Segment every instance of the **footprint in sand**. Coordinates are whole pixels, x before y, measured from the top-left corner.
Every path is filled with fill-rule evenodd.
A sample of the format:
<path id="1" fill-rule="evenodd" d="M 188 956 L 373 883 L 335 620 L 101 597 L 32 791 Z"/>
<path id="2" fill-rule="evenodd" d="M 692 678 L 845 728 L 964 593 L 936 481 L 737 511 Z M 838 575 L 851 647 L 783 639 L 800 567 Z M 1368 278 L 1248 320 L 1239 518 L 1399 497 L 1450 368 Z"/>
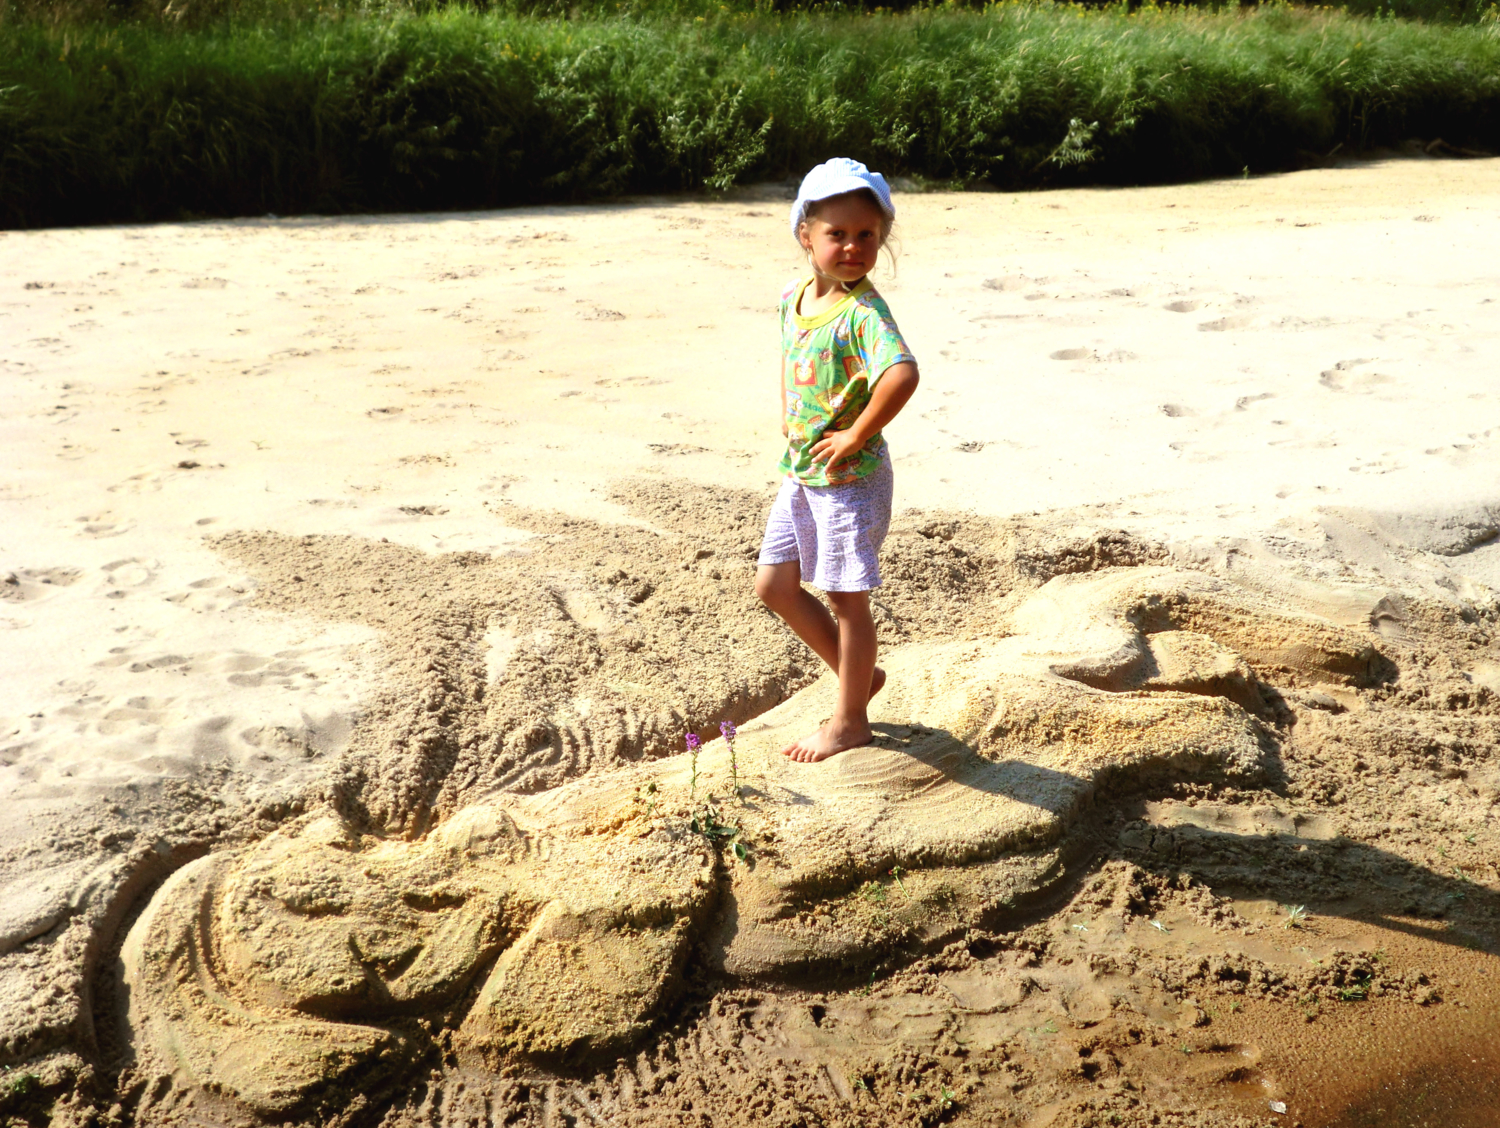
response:
<path id="1" fill-rule="evenodd" d="M 10 572 L 0 573 L 0 601 L 22 602 L 44 598 L 61 588 L 73 585 L 82 575 L 81 570 L 63 567 L 38 569 L 20 568 Z"/>
<path id="2" fill-rule="evenodd" d="M 134 696 L 119 704 L 105 703 L 99 706 L 93 699 L 83 698 L 73 705 L 59 710 L 61 714 L 87 719 L 91 716 L 99 718 L 94 722 L 94 729 L 101 735 L 118 735 L 134 732 L 143 727 L 159 727 L 169 719 L 168 710 L 175 699 L 144 696 Z"/>
<path id="3" fill-rule="evenodd" d="M 1164 308 L 1169 311 L 1179 313 L 1189 313 L 1194 312 L 1202 307 L 1203 302 L 1195 299 L 1185 299 L 1183 300 L 1177 300 L 1166 304 Z"/>
<path id="4" fill-rule="evenodd" d="M 1218 332 L 1231 331 L 1246 328 L 1253 324 L 1254 319 L 1246 315 L 1231 315 L 1210 321 L 1201 323 L 1197 327 L 1199 331 L 1210 332 Z"/>
<path id="5" fill-rule="evenodd" d="M 187 656 L 169 653 L 139 660 L 131 663 L 128 668 L 133 673 L 141 673 L 157 670 L 171 670 L 185 672 L 192 660 Z"/>
<path id="6" fill-rule="evenodd" d="M 1064 361 L 1070 361 L 1090 359 L 1095 356 L 1095 350 L 1087 348 L 1066 348 L 1049 353 L 1049 359 Z"/>
<path id="7" fill-rule="evenodd" d="M 122 535 L 134 528 L 134 524 L 130 522 L 121 523 L 114 520 L 112 514 L 107 512 L 97 515 L 80 517 L 75 520 L 83 527 L 79 530 L 82 535 L 97 539 L 102 539 Z"/>
<path id="8" fill-rule="evenodd" d="M 246 581 L 235 582 L 221 577 L 208 577 L 191 582 L 186 589 L 164 596 L 165 601 L 198 613 L 221 612 L 238 606 L 247 600 L 252 589 Z"/>
<path id="9" fill-rule="evenodd" d="M 301 661 L 299 651 L 289 651 L 275 656 L 269 656 L 241 653 L 218 656 L 213 659 L 213 665 L 220 671 L 229 671 L 226 680 L 234 686 L 257 688 L 268 684 L 291 689 L 317 680 L 316 675 Z"/>
<path id="10" fill-rule="evenodd" d="M 158 492 L 162 489 L 162 475 L 154 472 L 143 472 L 131 476 L 123 481 L 107 487 L 106 492 L 115 493 L 144 494 Z"/>
<path id="11" fill-rule="evenodd" d="M 146 587 L 154 581 L 160 567 L 159 562 L 153 559 L 137 557 L 120 558 L 103 566 L 101 570 L 105 573 L 106 598 L 123 598 L 128 591 Z"/>
<path id="12" fill-rule="evenodd" d="M 1350 472 L 1371 475 L 1382 475 L 1405 469 L 1405 464 L 1400 462 L 1381 460 L 1371 460 L 1357 463 L 1349 467 Z"/>
<path id="13" fill-rule="evenodd" d="M 1360 372 L 1354 370 L 1374 362 L 1369 359 L 1355 359 L 1337 362 L 1333 368 L 1321 372 L 1319 382 L 1322 386 L 1334 391 L 1357 394 L 1370 394 L 1378 388 L 1395 382 L 1393 377 L 1377 372 Z"/>

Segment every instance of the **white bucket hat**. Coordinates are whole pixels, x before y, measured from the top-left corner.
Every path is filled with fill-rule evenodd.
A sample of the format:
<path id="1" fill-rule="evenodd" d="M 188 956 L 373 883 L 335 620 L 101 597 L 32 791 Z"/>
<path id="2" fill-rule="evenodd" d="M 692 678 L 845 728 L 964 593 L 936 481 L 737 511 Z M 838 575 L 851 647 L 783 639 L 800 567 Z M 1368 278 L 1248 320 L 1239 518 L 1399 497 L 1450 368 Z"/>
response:
<path id="1" fill-rule="evenodd" d="M 866 190 L 873 192 L 880 207 L 888 221 L 894 221 L 895 210 L 888 184 L 882 174 L 870 172 L 863 163 L 847 158 L 834 158 L 815 167 L 804 177 L 790 214 L 791 229 L 795 239 L 801 223 L 805 220 L 809 204 L 853 191 Z"/>

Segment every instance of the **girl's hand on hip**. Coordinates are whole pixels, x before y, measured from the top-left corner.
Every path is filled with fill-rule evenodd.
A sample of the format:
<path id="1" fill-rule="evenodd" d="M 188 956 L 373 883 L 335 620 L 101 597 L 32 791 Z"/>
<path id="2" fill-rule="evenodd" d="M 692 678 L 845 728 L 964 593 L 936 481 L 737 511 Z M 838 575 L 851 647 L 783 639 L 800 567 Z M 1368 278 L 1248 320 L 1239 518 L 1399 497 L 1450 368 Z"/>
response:
<path id="1" fill-rule="evenodd" d="M 829 432 L 811 448 L 810 459 L 812 463 L 826 462 L 826 469 L 831 469 L 857 455 L 865 442 L 850 431 Z"/>

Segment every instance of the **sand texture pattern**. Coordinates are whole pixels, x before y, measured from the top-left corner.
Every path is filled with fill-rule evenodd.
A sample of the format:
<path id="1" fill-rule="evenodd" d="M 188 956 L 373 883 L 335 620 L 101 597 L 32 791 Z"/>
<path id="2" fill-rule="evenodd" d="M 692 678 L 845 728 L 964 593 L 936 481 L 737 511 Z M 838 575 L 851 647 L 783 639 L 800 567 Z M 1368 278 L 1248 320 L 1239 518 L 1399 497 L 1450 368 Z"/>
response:
<path id="1" fill-rule="evenodd" d="M 834 678 L 753 596 L 754 559 L 776 481 L 774 296 L 800 265 L 786 238 L 781 193 L 471 215 L 246 221 L 0 235 L 0 758 L 0 1116 L 28 1128 L 906 1127 L 912 1124 L 1263 1128 L 1269 1116 L 1308 1128 L 1484 1126 L 1500 1098 L 1500 772 L 1500 407 L 1491 360 L 1500 348 L 1500 162 L 1367 163 L 1236 183 L 1037 195 L 902 195 L 900 269 L 877 277 L 923 367 L 919 395 L 890 428 L 899 500 L 872 605 L 888 682 L 872 704 L 873 742 L 811 766 L 778 754 L 832 712 Z"/>
<path id="2" fill-rule="evenodd" d="M 1129 616 L 1210 580 L 1153 569 L 1129 586 L 1111 572 L 1054 580 L 1016 610 L 1018 622 L 1069 622 L 1064 638 L 1017 634 L 1003 640 L 909 645 L 890 655 L 889 687 L 872 716 L 880 741 L 812 767 L 779 756 L 785 743 L 829 714 L 837 684 L 829 674 L 741 730 L 733 762 L 722 738 L 692 762 L 686 752 L 638 769 L 597 773 L 534 796 L 508 796 L 470 804 L 420 840 L 371 836 L 330 815 L 311 815 L 242 852 L 219 852 L 176 873 L 133 926 L 123 952 L 136 1052 L 160 1063 L 164 1076 L 272 1114 L 306 1105 L 347 1074 L 416 1056 L 416 1047 L 381 1019 L 446 1013 L 475 978 L 484 982 L 464 1008 L 453 1045 L 496 1066 L 509 1058 L 578 1059 L 627 1048 L 658 1021 L 692 947 L 732 981 L 787 977 L 792 971 L 866 965 L 894 947 L 917 953 L 1052 886 L 1077 848 L 1066 837 L 1100 785 L 1125 790 L 1192 779 L 1258 779 L 1269 738 L 1242 706 L 1210 693 L 1214 684 L 1254 693 L 1245 662 L 1207 636 L 1171 629 L 1167 684 L 1117 692 L 1026 671 L 1024 659 L 1043 651 L 1070 672 L 1088 664 L 1087 656 L 1059 654 L 1069 641 L 1111 633 L 1087 618 L 1092 603 Z M 904 873 L 901 911 L 876 913 L 855 891 L 888 873 Z M 713 833 L 693 830 L 717 815 L 748 853 L 716 866 Z M 1105 661 L 1130 648 L 1152 655 L 1147 637 L 1133 633 Z M 684 818 L 698 790 L 720 798 Z M 1306 656 L 1318 656 L 1316 630 L 1298 639 Z M 759 782 L 735 786 L 739 757 Z"/>

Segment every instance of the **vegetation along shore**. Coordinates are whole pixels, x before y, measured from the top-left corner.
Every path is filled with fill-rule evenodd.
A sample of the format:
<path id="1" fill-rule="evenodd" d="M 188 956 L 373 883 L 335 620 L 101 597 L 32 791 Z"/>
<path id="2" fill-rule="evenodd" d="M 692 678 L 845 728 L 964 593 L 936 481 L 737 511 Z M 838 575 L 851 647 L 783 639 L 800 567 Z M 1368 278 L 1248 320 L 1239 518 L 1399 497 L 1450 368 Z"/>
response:
<path id="1" fill-rule="evenodd" d="M 1422 139 L 1461 149 L 1500 149 L 1500 29 L 1492 10 L 1438 9 L 1430 20 L 1281 6 L 1246 9 L 1083 7 L 1024 0 L 975 9 L 921 8 L 903 12 L 659 7 L 552 14 L 466 8 L 224 11 L 195 17 L 11 9 L 0 26 L 0 225 L 16 227 L 241 215 L 473 208 L 651 192 L 708 189 L 788 174 L 842 146 L 893 172 L 950 186 L 1150 183 L 1286 169 L 1318 156 Z"/>

